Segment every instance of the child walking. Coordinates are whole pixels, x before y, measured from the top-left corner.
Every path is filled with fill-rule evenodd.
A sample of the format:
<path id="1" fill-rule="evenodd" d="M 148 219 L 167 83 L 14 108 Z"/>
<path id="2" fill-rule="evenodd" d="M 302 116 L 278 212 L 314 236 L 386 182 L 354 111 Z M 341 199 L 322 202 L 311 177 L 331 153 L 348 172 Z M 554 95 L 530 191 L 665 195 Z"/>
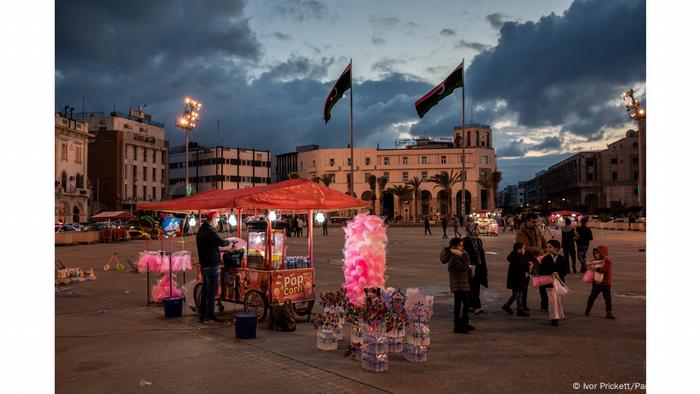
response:
<path id="1" fill-rule="evenodd" d="M 529 281 L 529 263 L 525 255 L 525 248 L 523 243 L 517 242 L 513 246 L 512 252 L 508 255 L 507 260 L 509 263 L 507 277 L 507 288 L 512 290 L 512 295 L 506 303 L 502 307 L 503 310 L 512 315 L 513 311 L 511 308 L 512 303 L 516 301 L 517 311 L 517 316 L 531 316 L 523 309 L 522 294 L 522 289 L 526 282 Z"/>
<path id="2" fill-rule="evenodd" d="M 541 265 L 541 275 L 551 275 L 554 281 L 559 280 L 563 283 L 566 275 L 568 271 L 568 267 L 563 257 L 558 254 L 560 247 L 560 241 L 553 239 L 547 242 L 547 254 L 542 258 Z M 560 319 L 564 317 L 563 301 L 563 296 L 558 294 L 555 290 L 553 284 L 541 286 L 546 289 L 548 311 L 551 325 L 557 326 Z"/>
<path id="3" fill-rule="evenodd" d="M 602 293 L 605 301 L 606 318 L 611 319 L 616 319 L 612 312 L 612 300 L 611 295 L 612 273 L 612 263 L 608 258 L 608 247 L 600 245 L 593 248 L 593 261 L 586 265 L 587 270 L 592 271 L 597 274 L 599 281 L 594 280 L 592 286 L 591 292 L 588 298 L 585 315 L 589 316 L 594 303 L 599 294 Z"/>

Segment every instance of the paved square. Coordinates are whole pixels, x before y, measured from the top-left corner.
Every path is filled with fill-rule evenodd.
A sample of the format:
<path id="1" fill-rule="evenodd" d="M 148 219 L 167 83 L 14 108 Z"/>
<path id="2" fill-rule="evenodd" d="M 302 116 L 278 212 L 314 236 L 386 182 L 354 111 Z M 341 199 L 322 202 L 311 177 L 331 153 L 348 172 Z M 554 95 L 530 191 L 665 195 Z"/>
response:
<path id="1" fill-rule="evenodd" d="M 613 306 L 617 320 L 604 319 L 604 301 L 599 297 L 589 318 L 582 315 L 591 285 L 581 282 L 582 275 L 576 273 L 566 278 L 572 294 L 566 298 L 566 317 L 557 328 L 549 326 L 546 311 L 536 310 L 540 299 L 536 289 L 528 294 L 532 317 L 507 316 L 499 307 L 511 294 L 505 287 L 506 257 L 514 241 L 514 233 L 485 238 L 490 289 L 481 289 L 485 313 L 470 318 L 477 330 L 467 335 L 452 334 L 452 304 L 446 267 L 438 261 L 439 249 L 447 244 L 435 226 L 432 236 L 424 237 L 422 227 L 389 227 L 387 287 L 417 287 L 436 296 L 428 364 L 412 364 L 395 355 L 391 356 L 388 373 L 374 374 L 364 371 L 358 362 L 343 357 L 350 331 L 337 351 L 321 351 L 315 347 L 315 331 L 309 323 L 299 323 L 294 333 L 270 331 L 261 323 L 256 340 L 235 340 L 232 322 L 208 326 L 198 325 L 196 315 L 186 308 L 181 319 L 164 319 L 161 305 L 146 306 L 146 275 L 101 269 L 115 251 L 120 259 L 137 260 L 139 250 L 160 248 L 155 241 L 132 241 L 110 244 L 81 245 L 56 248 L 56 257 L 68 266 L 96 269 L 98 280 L 72 285 L 70 290 L 56 294 L 56 392 L 227 392 L 472 392 L 487 393 L 572 392 L 576 383 L 645 383 L 646 308 L 645 253 L 638 250 L 645 245 L 645 233 L 594 230 L 594 243 L 609 246 L 614 269 Z M 320 237 L 320 227 L 315 234 L 314 251 L 317 295 L 323 288 L 338 289 L 343 281 L 342 266 L 343 233 L 341 228 L 330 228 L 330 237 Z M 306 238 L 290 238 L 288 255 L 306 254 Z M 224 319 L 232 319 L 234 304 L 225 303 Z M 193 237 L 187 237 L 184 245 L 196 255 Z M 176 239 L 171 245 L 172 249 L 184 247 Z"/>

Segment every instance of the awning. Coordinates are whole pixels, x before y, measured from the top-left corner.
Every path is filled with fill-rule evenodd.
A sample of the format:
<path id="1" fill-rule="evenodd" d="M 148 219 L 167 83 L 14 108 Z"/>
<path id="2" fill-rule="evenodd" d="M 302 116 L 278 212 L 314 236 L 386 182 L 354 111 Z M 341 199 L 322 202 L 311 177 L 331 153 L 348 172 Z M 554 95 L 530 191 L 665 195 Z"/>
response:
<path id="1" fill-rule="evenodd" d="M 141 210 L 191 212 L 199 210 L 234 209 L 276 209 L 301 212 L 312 210 L 330 211 L 343 209 L 368 208 L 370 203 L 328 188 L 320 183 L 305 179 L 293 179 L 273 184 L 243 189 L 211 190 L 188 197 L 151 203 L 138 203 L 136 209 Z"/>
<path id="2" fill-rule="evenodd" d="M 91 220 L 96 221 L 119 220 L 132 220 L 138 218 L 127 211 L 105 211 L 91 217 Z"/>

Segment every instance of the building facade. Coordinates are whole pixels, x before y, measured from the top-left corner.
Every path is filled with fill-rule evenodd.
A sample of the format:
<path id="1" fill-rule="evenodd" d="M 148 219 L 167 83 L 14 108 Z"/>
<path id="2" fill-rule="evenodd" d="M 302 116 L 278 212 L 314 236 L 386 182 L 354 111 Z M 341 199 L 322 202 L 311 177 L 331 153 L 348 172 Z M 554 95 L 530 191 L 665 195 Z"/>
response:
<path id="1" fill-rule="evenodd" d="M 448 209 L 447 200 L 451 200 L 452 214 L 462 214 L 461 205 L 462 198 L 461 181 L 453 184 L 450 196 L 437 185 L 427 182 L 429 178 L 439 173 L 460 174 L 462 167 L 462 148 L 458 146 L 462 141 L 466 142 L 465 163 L 466 175 L 465 196 L 467 213 L 483 209 L 495 209 L 494 197 L 477 183 L 477 179 L 496 170 L 496 158 L 492 143 L 492 132 L 489 126 L 469 123 L 464 130 L 457 128 L 452 133 L 452 142 L 438 141 L 423 137 L 419 138 L 399 149 L 359 148 L 354 149 L 355 166 L 354 171 L 353 188 L 355 195 L 364 200 L 372 202 L 372 193 L 368 181 L 371 175 L 388 178 L 385 189 L 382 193 L 377 185 L 375 194 L 378 200 L 375 204 L 376 213 L 383 213 L 392 217 L 400 215 L 405 218 L 416 218 L 414 196 L 406 201 L 399 201 L 398 197 L 388 192 L 392 187 L 407 184 L 410 179 L 417 177 L 423 180 L 420 189 L 417 217 L 429 216 L 434 219 L 440 214 L 446 214 Z M 330 187 L 345 193 L 349 191 L 350 160 L 350 151 L 347 147 L 333 149 L 316 149 L 297 153 L 297 169 L 301 177 L 311 179 L 328 174 L 331 180 Z M 379 212 L 381 205 L 383 212 Z"/>
<path id="2" fill-rule="evenodd" d="M 169 144 L 165 137 L 164 124 L 152 121 L 149 115 L 139 110 L 130 110 L 128 114 L 113 112 L 109 114 L 99 113 L 84 114 L 90 130 L 95 136 L 90 143 L 90 148 L 88 174 L 93 186 L 95 200 L 99 203 L 100 209 L 133 211 L 137 201 L 157 201 L 168 198 L 168 178 Z"/>
<path id="3" fill-rule="evenodd" d="M 63 223 L 75 222 L 80 223 L 87 222 L 90 216 L 90 200 L 91 196 L 90 185 L 88 181 L 88 164 L 89 160 L 88 151 L 90 136 L 87 123 L 73 119 L 66 114 L 56 113 L 55 118 L 55 221 Z"/>
<path id="4" fill-rule="evenodd" d="M 639 206 L 638 182 L 639 172 L 639 156 L 638 133 L 633 130 L 628 130 L 625 137 L 608 145 L 607 149 L 599 151 L 580 152 L 555 164 L 528 181 L 522 182 L 525 188 L 525 202 L 534 207 L 557 209 L 573 209 L 584 206 L 588 209 L 609 208 L 628 206 Z M 536 193 L 535 188 L 542 188 Z M 644 148 L 641 154 L 646 154 Z"/>
<path id="5" fill-rule="evenodd" d="M 271 156 L 269 151 L 244 148 L 217 146 L 213 147 L 207 147 L 191 142 L 188 150 L 189 158 L 189 182 L 192 187 L 193 194 L 212 189 L 237 189 L 271 184 Z M 171 149 L 169 162 L 170 176 L 169 183 L 172 191 L 170 198 L 176 198 L 186 195 L 185 178 L 185 146 L 178 146 Z"/>

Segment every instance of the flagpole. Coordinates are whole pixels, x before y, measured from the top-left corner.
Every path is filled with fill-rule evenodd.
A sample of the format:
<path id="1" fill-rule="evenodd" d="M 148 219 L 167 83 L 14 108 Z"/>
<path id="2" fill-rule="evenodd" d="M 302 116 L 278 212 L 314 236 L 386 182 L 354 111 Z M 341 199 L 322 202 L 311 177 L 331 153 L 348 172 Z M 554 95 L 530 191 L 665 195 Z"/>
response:
<path id="1" fill-rule="evenodd" d="M 353 98 L 352 75 L 352 59 L 350 59 L 350 157 L 350 175 L 349 190 L 351 195 L 354 196 L 354 156 L 353 133 Z"/>
<path id="2" fill-rule="evenodd" d="M 466 220 L 466 209 L 465 186 L 466 177 L 465 164 L 466 159 L 465 156 L 466 135 L 465 124 L 465 94 L 464 71 L 464 59 L 463 57 L 462 66 L 462 85 L 463 83 L 462 90 L 462 136 L 461 140 L 462 144 L 462 189 L 461 198 L 462 208 L 461 213 Z"/>

